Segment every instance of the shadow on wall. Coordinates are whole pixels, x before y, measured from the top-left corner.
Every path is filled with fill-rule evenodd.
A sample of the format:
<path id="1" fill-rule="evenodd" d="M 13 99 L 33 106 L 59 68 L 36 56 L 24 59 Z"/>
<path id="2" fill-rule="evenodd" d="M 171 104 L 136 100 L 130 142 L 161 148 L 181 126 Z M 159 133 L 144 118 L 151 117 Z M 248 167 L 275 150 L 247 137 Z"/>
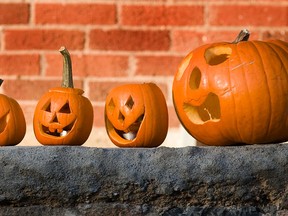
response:
<path id="1" fill-rule="evenodd" d="M 181 125 L 179 128 L 169 128 L 167 136 L 165 140 L 160 147 L 164 147 L 163 146 L 167 147 L 176 148 L 190 146 L 198 146 L 203 144 L 197 142 L 192 136 L 191 137 Z M 110 140 L 106 132 L 106 128 L 99 128 L 93 127 L 90 135 L 88 139 L 82 146 L 87 147 L 111 148 L 119 148 L 113 144 Z M 36 139 L 33 130 L 33 126 L 31 125 L 27 125 L 27 131 L 25 136 L 21 143 L 16 146 L 41 146 L 41 145 Z"/>

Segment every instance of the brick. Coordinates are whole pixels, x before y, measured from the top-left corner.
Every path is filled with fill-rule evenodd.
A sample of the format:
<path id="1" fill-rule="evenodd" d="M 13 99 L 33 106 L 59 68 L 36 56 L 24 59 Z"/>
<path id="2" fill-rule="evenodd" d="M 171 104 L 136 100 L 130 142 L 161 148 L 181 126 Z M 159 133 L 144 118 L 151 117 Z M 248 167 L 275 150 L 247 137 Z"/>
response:
<path id="1" fill-rule="evenodd" d="M 0 66 L 1 64 L 0 70 L 0 74 L 3 75 L 39 75 L 40 73 L 40 56 L 36 54 L 27 54 L 23 55 L 19 54 L 15 55 L 9 54 L 0 54 Z"/>
<path id="2" fill-rule="evenodd" d="M 29 11 L 30 5 L 26 3 L 1 3 L 0 6 L 0 15 L 1 13 L 0 20 L 0 24 L 27 24 L 29 21 L 29 15 L 30 17 Z"/>
<path id="3" fill-rule="evenodd" d="M 90 93 L 88 97 L 93 101 L 101 102 L 105 102 L 107 96 L 110 91 L 117 86 L 134 83 L 143 83 L 146 81 L 141 81 L 133 78 L 133 82 L 130 81 L 128 80 L 132 78 L 127 78 L 127 81 L 118 81 L 120 82 L 112 81 L 105 82 L 97 81 L 91 81 L 89 84 L 89 89 Z M 163 93 L 166 99 L 167 99 L 168 95 L 168 90 L 166 84 L 156 83 L 159 87 Z"/>
<path id="4" fill-rule="evenodd" d="M 111 90 L 115 87 L 123 84 L 127 84 L 129 82 L 112 82 L 114 81 L 106 82 L 97 81 L 93 82 L 90 82 L 89 85 L 89 97 L 91 101 L 105 102 L 107 96 L 110 91 Z"/>
<path id="5" fill-rule="evenodd" d="M 199 5 L 191 6 L 187 5 L 171 6 L 167 6 L 159 5 L 161 6 L 137 5 L 124 5 L 122 8 L 122 23 L 126 25 L 164 25 L 183 26 L 190 25 L 188 26 L 195 25 L 202 25 L 204 22 L 204 7 Z"/>
<path id="6" fill-rule="evenodd" d="M 57 30 L 55 29 L 53 30 L 27 29 L 25 30 L 4 30 L 5 49 L 10 50 L 23 50 L 27 49 L 48 50 L 58 50 L 62 46 L 66 46 L 68 50 L 83 49 L 84 45 L 84 41 L 85 33 L 77 30 Z"/>
<path id="7" fill-rule="evenodd" d="M 116 9 L 115 5 L 109 4 L 36 4 L 35 11 L 35 19 L 36 23 L 41 24 L 112 24 L 116 23 Z"/>
<path id="8" fill-rule="evenodd" d="M 179 127 L 180 126 L 180 122 L 177 116 L 176 111 L 175 112 L 174 106 L 170 105 L 169 107 L 168 105 L 169 124 L 169 128 L 175 127 Z"/>
<path id="9" fill-rule="evenodd" d="M 212 5 L 209 10 L 210 15 L 209 17 L 209 21 L 211 25 L 218 25 L 222 26 L 225 25 L 232 26 L 236 25 L 241 26 L 245 25 L 254 26 L 287 26 L 288 22 L 287 15 L 288 6 L 259 5 Z"/>
<path id="10" fill-rule="evenodd" d="M 263 40 L 267 40 L 274 39 L 282 40 L 287 42 L 288 40 L 288 31 L 282 30 L 284 31 L 265 31 L 263 34 Z"/>
<path id="11" fill-rule="evenodd" d="M 34 100 L 38 101 L 44 93 L 48 92 L 49 89 L 55 87 L 60 87 L 61 85 L 61 80 L 22 80 L 19 79 L 15 80 L 5 80 L 5 82 L 1 87 L 6 95 L 10 97 L 12 97 L 17 100 Z M 79 81 L 75 81 L 74 79 L 74 84 L 75 88 L 83 88 L 82 83 Z"/>
<path id="12" fill-rule="evenodd" d="M 86 76 L 109 77 L 113 76 L 114 77 L 126 76 L 128 68 L 128 56 L 120 56 L 98 55 L 75 55 L 72 53 L 70 53 L 72 61 L 73 76 L 77 76 L 86 77 Z M 62 67 L 63 61 L 62 57 L 60 53 L 57 55 L 51 54 L 47 54 L 45 57 L 47 66 L 45 74 L 49 76 L 62 76 Z"/>
<path id="13" fill-rule="evenodd" d="M 175 30 L 172 34 L 173 41 L 172 50 L 180 52 L 184 52 L 187 53 L 191 51 L 197 47 L 204 43 L 204 35 L 202 32 L 198 32 L 183 30 Z"/>
<path id="14" fill-rule="evenodd" d="M 92 49 L 103 50 L 124 50 L 133 51 L 154 50 L 152 51 L 159 50 L 168 50 L 170 46 L 170 42 L 169 31 L 163 30 L 164 31 L 150 30 L 143 31 L 141 30 L 106 30 L 108 31 L 97 29 L 93 29 L 90 34 L 90 46 Z"/>
<path id="15" fill-rule="evenodd" d="M 136 75 L 144 75 L 163 76 L 173 76 L 177 69 L 182 59 L 182 57 L 174 56 L 136 56 L 137 62 L 137 66 Z"/>
<path id="16" fill-rule="evenodd" d="M 253 0 L 253 2 L 249 0 L 244 0 L 241 2 L 248 3 L 260 4 L 262 3 L 263 5 L 263 1 L 265 3 L 267 2 L 272 3 L 276 3 L 276 5 L 277 5 L 282 2 L 285 3 L 287 3 L 287 0 Z M 233 3 L 238 3 L 239 5 L 239 0 L 221 0 L 221 2 L 226 3 L 226 2 Z M 205 0 L 208 2 L 219 2 L 219 0 Z M 184 1 L 182 0 L 174 0 L 175 2 L 180 1 Z M 204 1 L 202 0 L 198 0 L 202 2 Z M 191 0 L 186 0 L 189 1 Z"/>
<path id="17" fill-rule="evenodd" d="M 104 113 L 104 109 L 105 109 L 104 105 L 100 106 L 101 105 L 95 105 L 97 106 L 93 106 L 94 113 L 94 117 L 93 126 L 96 127 L 105 127 Z"/>
<path id="18" fill-rule="evenodd" d="M 187 53 L 193 50 L 202 45 L 211 43 L 222 42 L 232 42 L 237 36 L 240 31 L 207 31 L 207 32 L 180 30 L 176 30 L 172 33 L 173 43 L 172 50 L 180 52 Z M 259 32 L 256 32 L 250 31 L 251 33 L 250 40 L 252 40 L 259 39 Z"/>
<path id="19" fill-rule="evenodd" d="M 21 108 L 23 111 L 27 127 L 28 125 L 33 125 L 33 118 L 35 109 L 37 102 L 38 101 L 33 101 L 33 104 L 29 103 L 30 104 L 26 103 L 21 103 L 21 101 L 18 101 L 18 102 L 21 107 Z"/>

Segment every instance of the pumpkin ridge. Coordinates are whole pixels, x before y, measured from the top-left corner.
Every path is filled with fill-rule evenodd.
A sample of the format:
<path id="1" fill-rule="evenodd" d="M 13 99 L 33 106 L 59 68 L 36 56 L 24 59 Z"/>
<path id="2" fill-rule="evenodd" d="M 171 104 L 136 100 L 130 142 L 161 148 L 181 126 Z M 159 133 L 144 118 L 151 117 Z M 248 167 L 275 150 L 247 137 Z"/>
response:
<path id="1" fill-rule="evenodd" d="M 1 133 L 6 129 L 7 125 L 7 115 L 8 115 L 10 111 L 8 110 L 0 119 L 0 133 Z"/>
<path id="2" fill-rule="evenodd" d="M 250 105 L 248 106 L 251 110 L 247 113 L 251 114 L 252 112 L 252 126 L 251 124 L 252 129 L 254 128 L 253 123 L 253 108 L 250 96 L 250 93 L 249 88 L 247 84 L 247 79 L 246 74 L 245 67 L 239 67 L 243 76 L 243 80 L 246 80 L 243 82 L 245 85 L 245 87 L 248 93 L 247 94 L 249 99 L 248 100 Z M 246 141 L 241 133 L 239 129 L 239 127 L 242 128 L 239 126 L 239 122 L 242 119 L 238 120 L 239 118 L 237 114 L 238 113 L 236 104 L 235 107 L 235 109 L 237 129 L 241 142 Z M 239 53 L 239 47 L 244 46 L 237 43 L 235 47 L 235 51 L 238 58 L 239 58 L 239 62 L 243 63 L 241 56 Z M 247 42 L 245 44 L 249 43 L 251 42 Z"/>
<path id="3" fill-rule="evenodd" d="M 287 44 L 284 44 L 286 48 L 287 45 L 287 49 L 287 50 L 283 48 L 284 47 L 278 45 L 277 43 L 273 43 L 273 41 L 269 43 L 266 44 L 270 47 L 271 47 L 272 50 L 273 48 L 274 53 L 281 59 L 281 64 L 283 65 L 285 69 L 287 68 L 288 69 L 288 62 L 282 61 L 282 59 L 286 60 L 285 59 L 285 58 L 286 57 L 282 58 L 282 55 L 279 55 L 279 53 L 275 51 L 275 50 L 274 46 L 278 48 L 276 49 L 280 49 L 284 56 L 286 55 L 288 56 L 288 44 L 286 45 Z M 286 77 L 288 81 L 288 70 L 286 71 Z M 286 63 L 286 65 L 287 66 L 284 66 L 285 64 Z"/>
<path id="4" fill-rule="evenodd" d="M 281 61 L 280 62 L 282 67 L 280 68 L 285 68 L 283 69 L 287 72 L 284 74 L 286 74 L 287 81 L 288 79 L 288 70 L 287 71 L 285 69 L 287 68 L 288 69 L 288 62 L 287 63 L 285 66 L 285 61 L 284 62 L 283 59 L 285 60 L 286 59 L 284 58 L 281 57 L 283 56 L 278 54 L 280 53 L 276 52 L 275 47 L 278 47 L 276 48 L 282 50 L 282 51 L 284 55 L 288 55 L 288 48 L 287 51 L 280 46 L 277 45 L 273 43 L 267 43 L 267 44 L 271 49 L 278 57 L 280 60 L 281 58 Z"/>
<path id="5" fill-rule="evenodd" d="M 235 97 L 233 93 L 232 94 L 232 89 L 229 91 L 231 91 L 231 95 L 233 102 L 233 111 L 236 116 L 237 116 L 236 111 L 236 106 Z M 229 85 L 231 88 L 231 73 L 229 71 L 230 65 L 230 61 L 227 61 L 228 67 L 227 66 L 228 70 L 228 73 L 226 69 L 226 72 L 228 74 L 229 80 Z M 234 122 L 236 129 L 237 133 L 240 140 L 242 140 L 241 137 L 239 129 L 239 126 L 237 122 L 237 118 L 236 117 L 235 124 Z M 231 142 L 234 139 L 228 138 L 226 138 L 228 137 L 223 135 L 226 134 L 222 132 L 223 128 L 221 128 L 220 132 L 222 137 L 225 137 L 225 139 Z M 221 104 L 220 102 L 220 106 L 221 108 Z M 221 119 L 220 120 L 221 122 Z"/>
<path id="6" fill-rule="evenodd" d="M 257 47 L 257 45 L 259 42 L 259 41 L 257 42 L 252 42 L 251 45 L 253 45 L 256 51 L 260 57 L 259 60 L 260 58 L 261 66 L 263 68 L 261 68 L 265 75 L 266 85 L 264 86 L 267 86 L 267 91 L 269 95 L 269 103 L 270 117 L 270 121 L 269 119 L 267 129 L 265 134 L 269 134 L 271 129 L 272 116 L 273 112 L 272 113 L 273 107 L 272 109 L 272 104 L 271 97 L 272 99 L 271 92 L 269 82 L 269 81 L 266 71 L 264 62 L 262 56 Z M 262 46 L 263 46 L 268 43 L 266 43 L 260 42 Z"/>
<path id="7" fill-rule="evenodd" d="M 8 139 L 6 140 L 11 140 L 11 143 L 6 144 L 9 145 L 15 145 L 21 142 L 23 139 L 26 133 L 26 124 L 25 117 L 23 111 L 17 101 L 13 98 L 11 98 L 5 95 L 1 95 L 6 97 L 10 108 L 10 111 L 8 111 L 5 118 L 9 118 L 9 121 L 12 121 L 14 122 L 10 124 L 14 126 L 15 131 L 17 131 L 17 135 L 14 134 L 10 132 L 9 134 L 8 132 Z M 12 114 L 19 117 L 16 118 L 18 119 L 10 117 L 10 119 L 7 115 L 9 114 L 10 115 Z M 5 129 L 3 130 L 7 129 L 8 125 L 8 123 L 5 124 L 7 124 Z M 19 123 L 20 122 L 24 123 L 23 124 L 23 125 Z M 0 84 L 1 85 L 2 81 Z"/>
<path id="8" fill-rule="evenodd" d="M 288 54 L 288 41 L 287 43 L 283 41 L 279 40 L 271 40 L 266 43 L 272 44 L 282 49 L 283 51 L 284 49 L 284 52 Z M 283 48 L 284 46 L 285 48 L 285 49 Z"/>
<path id="9" fill-rule="evenodd" d="M 285 62 L 285 58 L 281 57 L 284 55 L 288 55 L 288 48 L 287 51 L 280 46 L 276 45 L 278 44 L 270 43 L 266 43 L 266 44 L 274 53 L 281 61 L 280 60 L 281 65 L 281 69 L 285 69 L 283 70 L 287 73 L 284 73 L 286 78 L 287 81 L 288 79 L 288 63 L 285 65 L 284 66 Z M 281 54 L 283 51 L 283 55 L 280 55 L 279 52 L 277 52 L 275 48 L 279 49 L 280 51 L 281 49 Z M 281 90 L 284 91 L 283 85 L 281 81 L 281 88 L 282 86 Z M 270 119 L 272 119 L 272 115 L 271 114 Z M 288 118 L 287 119 L 288 121 Z"/>
<path id="10" fill-rule="evenodd" d="M 150 86 L 151 85 L 143 85 L 143 88 L 141 88 L 141 95 L 142 97 L 145 101 L 146 106 L 144 107 L 144 113 L 147 114 L 145 108 L 147 106 L 151 108 L 151 100 L 153 101 L 150 94 L 145 94 L 145 92 L 143 91 L 150 92 L 152 90 Z M 146 136 L 142 139 L 144 139 L 144 143 L 149 143 L 149 145 L 151 144 L 151 140 L 152 140 L 155 138 L 150 136 Z M 145 128 L 147 132 L 147 129 L 149 128 L 149 134 L 153 134 L 150 132 L 154 131 L 154 126 L 150 125 L 150 127 L 148 127 L 147 128 L 147 124 Z M 147 97 L 144 96 L 147 95 Z M 147 123 L 145 122 L 144 122 L 145 124 Z M 151 123 L 156 123 L 154 122 L 153 122 Z M 152 110 L 151 113 L 153 112 Z M 148 142 L 146 141 L 149 140 Z M 145 133 L 147 133 L 146 131 Z"/>

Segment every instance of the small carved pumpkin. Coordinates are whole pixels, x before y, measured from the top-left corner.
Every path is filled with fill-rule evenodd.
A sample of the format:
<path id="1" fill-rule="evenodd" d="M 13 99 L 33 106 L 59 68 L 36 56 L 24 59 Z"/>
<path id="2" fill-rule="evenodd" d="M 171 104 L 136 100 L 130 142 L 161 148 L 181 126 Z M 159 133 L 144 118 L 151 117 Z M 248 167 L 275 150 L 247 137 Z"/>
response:
<path id="1" fill-rule="evenodd" d="M 0 110 L 0 146 L 9 146 L 16 145 L 22 141 L 25 135 L 26 131 L 26 124 L 23 112 L 20 106 L 17 102 L 17 101 L 2 94 L 0 94 L 0 105 L 1 103 Z M 0 80 L 0 85 L 2 84 L 3 80 Z"/>
<path id="2" fill-rule="evenodd" d="M 233 43 L 217 43 L 205 45 L 198 48 L 193 51 L 186 56 L 180 65 L 178 71 L 175 75 L 173 85 L 173 99 L 176 112 L 181 122 L 185 128 L 191 135 L 204 144 L 213 145 L 230 145 L 243 143 L 249 144 L 281 142 L 288 141 L 288 43 L 279 40 L 265 41 L 247 41 L 250 33 L 244 29 Z"/>
<path id="3" fill-rule="evenodd" d="M 105 110 L 105 123 L 107 132 L 110 139 L 116 146 L 123 147 L 156 147 L 162 144 L 166 137 L 168 129 L 168 114 L 166 101 L 162 92 L 159 87 L 152 83 L 146 83 L 142 84 L 130 84 L 119 86 L 111 90 L 106 99 Z"/>
<path id="4" fill-rule="evenodd" d="M 69 53 L 63 46 L 60 51 L 64 58 L 63 77 L 62 87 L 51 88 L 47 93 L 42 96 L 37 105 L 35 110 L 33 122 L 34 132 L 37 139 L 42 145 L 82 145 L 88 138 L 92 129 L 93 121 L 93 108 L 91 102 L 85 97 L 81 95 L 85 92 L 84 91 L 73 87 L 72 72 L 71 62 Z"/>

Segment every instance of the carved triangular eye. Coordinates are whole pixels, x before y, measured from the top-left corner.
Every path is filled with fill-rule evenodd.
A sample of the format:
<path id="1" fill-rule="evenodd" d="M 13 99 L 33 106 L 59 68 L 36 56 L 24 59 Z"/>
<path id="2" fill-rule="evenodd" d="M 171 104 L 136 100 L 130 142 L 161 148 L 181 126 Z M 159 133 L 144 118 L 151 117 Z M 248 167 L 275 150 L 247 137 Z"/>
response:
<path id="1" fill-rule="evenodd" d="M 132 109 L 134 105 L 134 102 L 131 96 L 130 95 L 127 101 L 126 100 L 125 106 L 129 108 L 130 109 Z"/>
<path id="2" fill-rule="evenodd" d="M 60 113 L 64 113 L 68 114 L 71 113 L 70 106 L 68 102 L 68 100 L 64 105 L 59 111 Z"/>
<path id="3" fill-rule="evenodd" d="M 207 63 L 208 64 L 214 66 L 214 65 L 218 65 L 224 62 L 228 59 L 229 59 L 232 53 L 232 49 L 228 46 L 217 46 L 215 47 L 211 47 L 205 50 L 204 57 Z"/>
<path id="4" fill-rule="evenodd" d="M 50 100 L 43 106 L 42 110 L 46 111 L 47 112 L 51 112 L 51 101 Z"/>
<path id="5" fill-rule="evenodd" d="M 113 112 L 115 108 L 115 104 L 113 100 L 114 99 L 111 99 L 108 104 L 107 109 L 109 112 Z"/>

